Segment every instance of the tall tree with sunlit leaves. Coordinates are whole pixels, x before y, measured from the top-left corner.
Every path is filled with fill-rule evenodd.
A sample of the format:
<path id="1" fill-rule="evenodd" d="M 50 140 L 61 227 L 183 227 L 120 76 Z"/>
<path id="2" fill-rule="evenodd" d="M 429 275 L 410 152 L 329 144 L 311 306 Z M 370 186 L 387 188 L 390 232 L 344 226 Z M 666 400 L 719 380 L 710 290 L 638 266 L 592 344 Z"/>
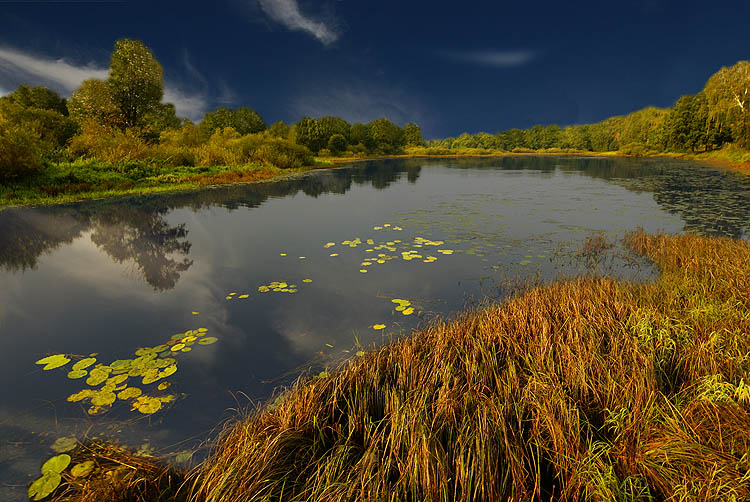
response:
<path id="1" fill-rule="evenodd" d="M 112 97 L 117 104 L 122 113 L 125 127 L 145 126 L 145 118 L 158 109 L 163 95 L 163 73 L 162 66 L 157 62 L 152 53 L 142 42 L 128 39 L 121 39 L 116 42 L 111 58 L 108 83 L 112 93 Z"/>

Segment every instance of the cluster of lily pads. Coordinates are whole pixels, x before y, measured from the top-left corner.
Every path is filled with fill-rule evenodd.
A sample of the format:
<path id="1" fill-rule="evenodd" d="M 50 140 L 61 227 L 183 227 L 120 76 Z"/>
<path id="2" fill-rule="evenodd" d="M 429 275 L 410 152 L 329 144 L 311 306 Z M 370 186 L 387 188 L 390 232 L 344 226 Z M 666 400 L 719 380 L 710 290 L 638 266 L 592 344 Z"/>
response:
<path id="1" fill-rule="evenodd" d="M 31 483 L 28 489 L 28 495 L 30 499 L 36 501 L 41 500 L 49 495 L 60 485 L 62 478 L 61 473 L 67 469 L 71 462 L 71 457 L 67 454 L 60 454 L 49 459 L 41 466 L 41 476 Z M 95 465 L 93 461 L 85 461 L 72 467 L 70 471 L 71 476 L 83 478 L 89 475 L 94 469 Z"/>
<path id="2" fill-rule="evenodd" d="M 267 285 L 262 285 L 257 288 L 258 292 L 263 293 L 272 292 L 295 293 L 298 291 L 298 286 L 295 284 L 289 284 L 286 282 L 273 281 Z"/>
<path id="3" fill-rule="evenodd" d="M 100 414 L 106 411 L 118 400 L 131 402 L 131 411 L 138 411 L 144 414 L 152 414 L 161 409 L 163 404 L 176 400 L 176 395 L 146 395 L 140 387 L 132 385 L 134 379 L 140 379 L 140 386 L 144 386 L 159 382 L 155 389 L 163 392 L 170 387 L 171 383 L 165 380 L 177 372 L 177 360 L 173 357 L 181 353 L 191 351 L 194 345 L 207 345 L 215 343 L 218 339 L 208 335 L 205 327 L 176 334 L 163 344 L 153 347 L 143 347 L 135 351 L 135 358 L 116 360 L 106 365 L 98 362 L 95 354 L 82 358 L 72 365 L 67 377 L 73 380 L 84 379 L 88 387 L 68 396 L 67 401 L 74 402 L 89 401 L 88 413 L 92 415 Z M 44 365 L 43 370 L 50 370 L 66 366 L 72 360 L 64 354 L 55 354 L 36 361 L 37 365 Z"/>
<path id="4" fill-rule="evenodd" d="M 392 303 L 397 304 L 394 311 L 400 312 L 405 316 L 413 314 L 415 310 L 410 301 L 403 299 L 391 299 Z"/>

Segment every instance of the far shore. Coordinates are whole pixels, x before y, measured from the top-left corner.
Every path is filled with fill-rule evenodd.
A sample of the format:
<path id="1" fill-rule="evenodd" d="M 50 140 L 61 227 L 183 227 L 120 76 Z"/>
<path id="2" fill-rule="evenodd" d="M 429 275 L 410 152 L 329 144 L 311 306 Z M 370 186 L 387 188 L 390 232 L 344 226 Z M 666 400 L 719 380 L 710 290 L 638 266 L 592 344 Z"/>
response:
<path id="1" fill-rule="evenodd" d="M 743 154 L 739 156 L 719 150 L 712 152 L 691 154 L 683 153 L 657 153 L 642 155 L 630 155 L 620 152 L 598 152 L 556 149 L 518 152 L 486 151 L 475 149 L 434 154 L 423 153 L 417 150 L 403 154 L 371 156 L 338 156 L 316 157 L 314 165 L 299 168 L 285 169 L 263 166 L 248 166 L 240 168 L 224 167 L 219 168 L 220 173 L 208 175 L 197 175 L 184 178 L 175 183 L 166 183 L 153 186 L 108 187 L 90 190 L 74 188 L 70 193 L 63 189 L 60 193 L 48 194 L 39 191 L 13 199 L 6 197 L 0 198 L 0 210 L 17 207 L 57 205 L 88 200 L 192 190 L 211 187 L 273 181 L 299 175 L 314 170 L 340 167 L 346 164 L 380 159 L 439 158 L 486 158 L 520 156 L 577 156 L 600 157 L 668 158 L 697 161 L 718 168 L 750 175 L 750 160 L 744 160 L 747 156 Z"/>

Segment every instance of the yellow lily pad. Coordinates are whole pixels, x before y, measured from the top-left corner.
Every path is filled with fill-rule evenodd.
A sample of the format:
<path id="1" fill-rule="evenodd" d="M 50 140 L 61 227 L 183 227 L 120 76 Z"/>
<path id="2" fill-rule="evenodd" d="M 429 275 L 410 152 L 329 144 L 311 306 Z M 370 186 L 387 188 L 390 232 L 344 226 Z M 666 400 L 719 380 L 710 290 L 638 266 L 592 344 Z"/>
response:
<path id="1" fill-rule="evenodd" d="M 157 387 L 158 391 L 159 389 L 160 391 L 165 390 L 171 386 L 171 383 L 169 382 L 161 382 Z"/>
<path id="2" fill-rule="evenodd" d="M 146 414 L 152 414 L 161 409 L 162 403 L 160 399 L 148 396 L 141 396 L 133 403 L 133 410 L 137 410 L 141 413 Z"/>
<path id="3" fill-rule="evenodd" d="M 67 377 L 67 378 L 72 379 L 78 379 L 83 377 L 87 375 L 89 371 L 83 370 L 75 370 L 68 372 Z"/>
<path id="4" fill-rule="evenodd" d="M 88 357 L 90 358 L 85 358 L 76 362 L 72 367 L 72 370 L 81 370 L 85 369 L 89 367 L 95 363 L 97 359 L 92 357 Z"/>
<path id="5" fill-rule="evenodd" d="M 373 324 L 373 329 L 376 330 L 381 330 L 385 328 L 387 326 L 384 324 L 375 324 L 374 326 Z"/>
<path id="6" fill-rule="evenodd" d="M 45 365 L 42 369 L 46 371 L 58 368 L 67 364 L 71 360 L 63 354 L 56 354 L 41 359 L 35 362 L 35 364 L 40 365 Z"/>
<path id="7" fill-rule="evenodd" d="M 120 392 L 117 396 L 120 400 L 125 400 L 135 398 L 142 394 L 142 389 L 135 387 L 128 387 Z"/>
<path id="8" fill-rule="evenodd" d="M 91 398 L 91 402 L 93 406 L 106 406 L 110 405 L 115 402 L 117 397 L 115 393 L 110 391 L 100 391 L 93 394 Z"/>
<path id="9" fill-rule="evenodd" d="M 86 398 L 91 396 L 95 392 L 91 389 L 84 389 L 76 393 L 72 394 L 68 396 L 67 401 L 72 402 L 77 402 L 81 401 Z"/>
<path id="10" fill-rule="evenodd" d="M 178 343 L 171 347 L 171 351 L 175 352 L 180 350 L 185 347 L 185 344 L 183 343 Z"/>

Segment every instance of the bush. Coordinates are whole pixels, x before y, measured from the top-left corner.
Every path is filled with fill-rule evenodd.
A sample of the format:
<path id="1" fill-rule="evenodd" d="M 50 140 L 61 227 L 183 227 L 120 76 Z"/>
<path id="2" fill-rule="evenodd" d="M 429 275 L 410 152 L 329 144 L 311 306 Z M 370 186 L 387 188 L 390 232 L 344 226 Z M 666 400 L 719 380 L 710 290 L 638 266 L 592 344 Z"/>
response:
<path id="1" fill-rule="evenodd" d="M 274 138 L 270 138 L 253 153 L 253 159 L 265 165 L 271 165 L 282 169 L 297 168 L 307 165 L 312 165 L 314 161 L 312 152 L 304 146 L 291 143 L 284 140 Z"/>
<path id="2" fill-rule="evenodd" d="M 633 156 L 647 156 L 655 152 L 646 145 L 642 143 L 637 142 L 633 142 L 623 146 L 620 148 L 619 153 L 626 155 Z"/>
<path id="3" fill-rule="evenodd" d="M 69 149 L 70 153 L 76 156 L 94 158 L 113 163 L 135 160 L 142 160 L 148 157 L 150 146 L 139 135 L 137 131 L 131 130 L 122 131 L 116 128 L 102 125 L 93 120 L 89 120 L 83 124 L 81 134 L 72 138 Z"/>
<path id="4" fill-rule="evenodd" d="M 38 134 L 10 121 L 0 114 L 0 182 L 12 181 L 32 176 L 42 169 L 43 143 Z"/>
<path id="5" fill-rule="evenodd" d="M 336 133 L 331 136 L 328 141 L 328 149 L 332 152 L 336 154 L 340 153 L 346 149 L 347 143 L 346 138 L 341 134 Z"/>

